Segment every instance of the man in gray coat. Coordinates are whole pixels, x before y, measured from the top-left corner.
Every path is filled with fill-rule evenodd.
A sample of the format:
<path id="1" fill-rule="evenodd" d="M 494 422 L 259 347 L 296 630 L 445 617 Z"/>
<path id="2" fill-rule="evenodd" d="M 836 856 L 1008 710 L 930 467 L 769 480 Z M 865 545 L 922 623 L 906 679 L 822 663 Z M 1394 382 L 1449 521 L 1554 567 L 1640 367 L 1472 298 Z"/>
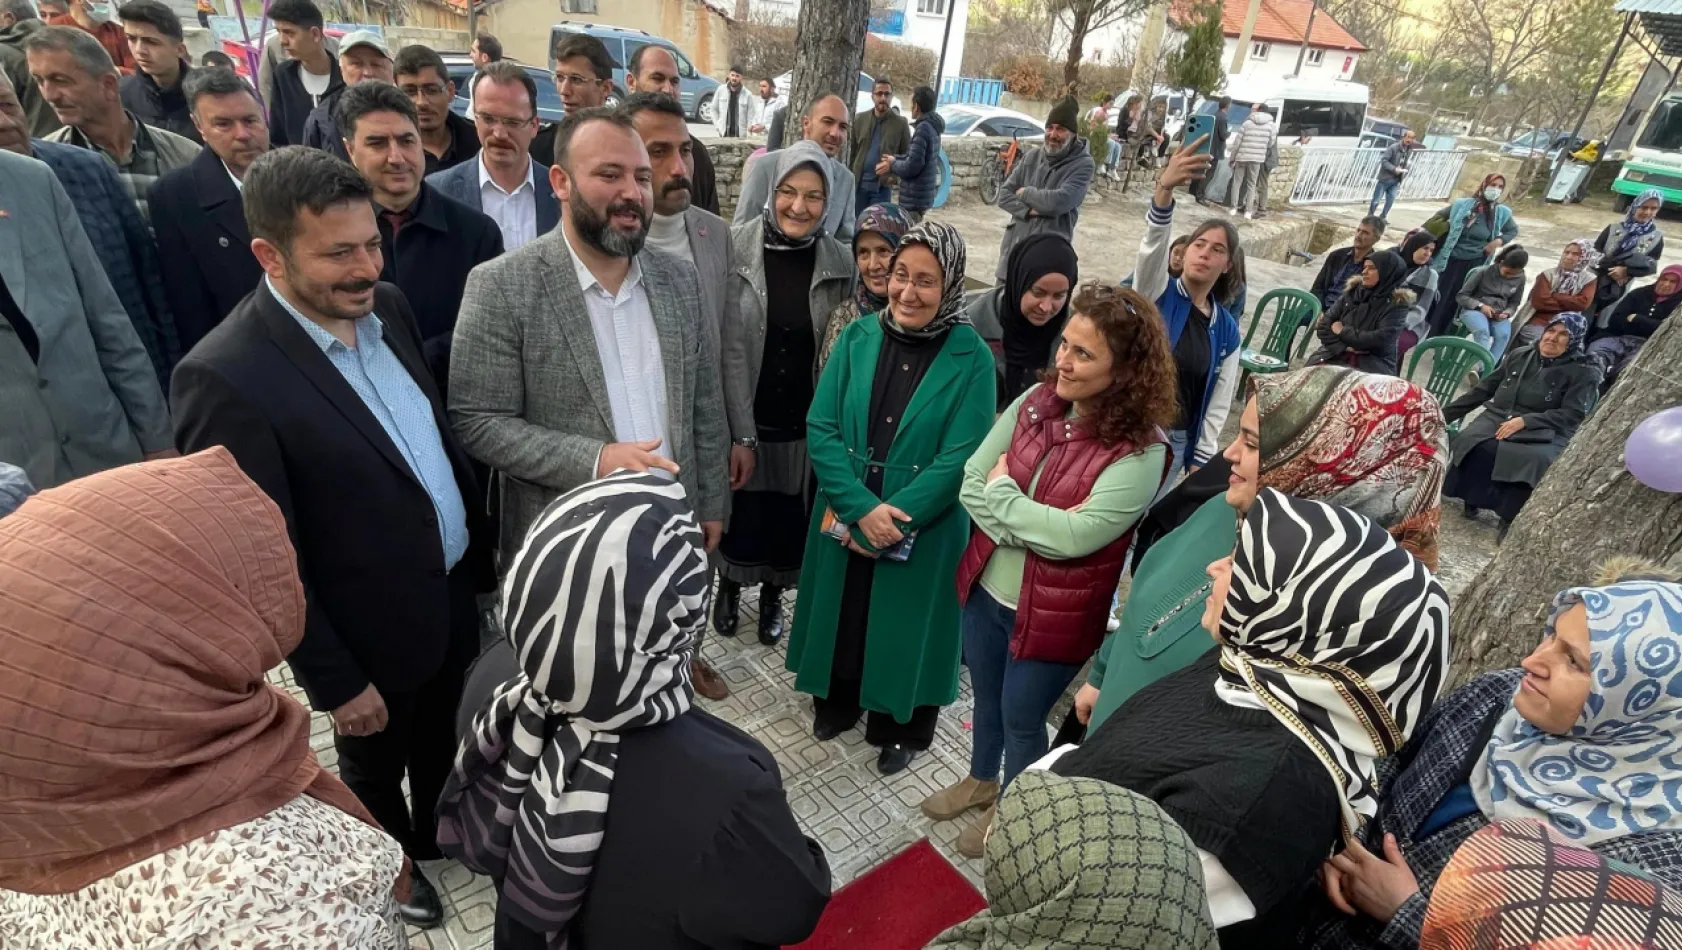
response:
<path id="1" fill-rule="evenodd" d="M 46 164 L 0 149 L 0 407 L 0 460 L 22 467 L 33 484 L 41 489 L 120 465 L 174 454 L 171 423 L 155 371 L 126 311 L 109 282 L 63 186 Z"/>
<path id="2" fill-rule="evenodd" d="M 1095 164 L 1084 139 L 1077 135 L 1078 107 L 1073 96 L 1067 96 L 1053 107 L 1047 121 L 1044 146 L 1028 150 L 1016 164 L 999 191 L 998 206 L 1011 215 L 1002 239 L 996 271 L 997 282 L 1004 283 L 1007 274 L 1009 258 L 1014 247 L 1030 235 L 1045 232 L 1056 233 L 1072 241 L 1080 209 L 1094 176 Z"/>
<path id="3" fill-rule="evenodd" d="M 651 187 L 637 178 L 653 174 L 648 153 L 629 118 L 603 108 L 572 111 L 558 126 L 551 184 L 563 208 L 561 227 L 515 251 L 475 267 L 468 279 L 455 331 L 450 373 L 449 416 L 466 450 L 498 473 L 502 485 L 501 548 L 505 558 L 518 548 L 530 524 L 548 503 L 566 491 L 619 469 L 667 471 L 684 485 L 697 512 L 710 552 L 722 535 L 728 489 L 728 434 L 714 334 L 706 329 L 695 270 L 664 254 L 641 254 L 653 206 Z"/>
<path id="4" fill-rule="evenodd" d="M 845 244 L 850 244 L 856 215 L 856 179 L 852 171 L 841 159 L 847 144 L 851 117 L 849 105 L 836 95 L 826 95 L 814 101 L 800 120 L 802 137 L 817 144 L 828 158 L 826 173 L 828 199 L 823 229 Z M 776 161 L 749 160 L 731 224 L 740 224 L 762 215 L 771 197 Z"/>

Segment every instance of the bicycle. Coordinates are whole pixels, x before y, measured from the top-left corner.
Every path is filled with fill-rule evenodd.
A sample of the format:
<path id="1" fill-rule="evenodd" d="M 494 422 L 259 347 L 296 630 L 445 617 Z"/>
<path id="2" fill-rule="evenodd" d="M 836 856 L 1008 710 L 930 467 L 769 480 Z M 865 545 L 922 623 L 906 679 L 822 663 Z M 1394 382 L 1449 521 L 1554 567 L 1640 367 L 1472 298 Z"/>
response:
<path id="1" fill-rule="evenodd" d="M 983 165 L 982 200 L 989 205 L 997 205 L 999 193 L 1020 155 L 1020 143 L 1014 133 L 1010 145 L 991 155 Z"/>

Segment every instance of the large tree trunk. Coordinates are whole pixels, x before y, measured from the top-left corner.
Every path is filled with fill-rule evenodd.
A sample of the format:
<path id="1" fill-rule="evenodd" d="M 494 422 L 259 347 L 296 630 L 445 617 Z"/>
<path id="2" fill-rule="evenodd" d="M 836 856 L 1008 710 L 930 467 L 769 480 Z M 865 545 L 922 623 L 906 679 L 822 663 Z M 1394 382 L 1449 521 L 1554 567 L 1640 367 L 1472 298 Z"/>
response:
<path id="1" fill-rule="evenodd" d="M 1078 80 L 1078 72 L 1091 20 L 1091 3 L 1075 3 L 1071 9 L 1071 38 L 1065 63 L 1063 76 L 1065 91 Z M 1055 100 L 1061 98 L 1061 91 L 1051 97 Z"/>
<path id="2" fill-rule="evenodd" d="M 1667 320 L 1551 466 L 1495 556 L 1453 604 L 1454 682 L 1462 682 L 1478 672 L 1515 666 L 1539 641 L 1548 605 L 1559 590 L 1589 583 L 1601 565 L 1614 556 L 1640 556 L 1663 563 L 1682 559 L 1682 494 L 1666 494 L 1641 485 L 1623 468 L 1623 446 L 1634 426 L 1653 413 L 1682 403 L 1682 319 Z"/>
<path id="3" fill-rule="evenodd" d="M 820 96 L 839 95 L 846 104 L 850 116 L 855 107 L 871 0 L 804 0 L 799 9 L 796 31 L 795 65 L 788 103 L 789 113 L 785 144 L 799 138 L 796 116 L 803 115 L 807 106 Z"/>

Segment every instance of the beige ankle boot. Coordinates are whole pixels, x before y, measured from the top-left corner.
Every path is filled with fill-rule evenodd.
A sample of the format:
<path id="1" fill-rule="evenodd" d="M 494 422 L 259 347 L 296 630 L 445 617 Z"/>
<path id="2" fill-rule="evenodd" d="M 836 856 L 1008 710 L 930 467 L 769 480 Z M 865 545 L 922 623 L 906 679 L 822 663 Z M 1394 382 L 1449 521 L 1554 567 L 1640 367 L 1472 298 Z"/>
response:
<path id="1" fill-rule="evenodd" d="M 984 856 L 986 835 L 995 815 L 996 807 L 990 805 L 978 818 L 960 833 L 956 846 L 958 852 L 965 857 L 978 859 Z"/>
<path id="2" fill-rule="evenodd" d="M 925 815 L 934 820 L 941 821 L 954 819 L 973 807 L 989 805 L 996 799 L 999 789 L 998 782 L 985 782 L 966 776 L 961 781 L 930 796 L 920 806 Z"/>

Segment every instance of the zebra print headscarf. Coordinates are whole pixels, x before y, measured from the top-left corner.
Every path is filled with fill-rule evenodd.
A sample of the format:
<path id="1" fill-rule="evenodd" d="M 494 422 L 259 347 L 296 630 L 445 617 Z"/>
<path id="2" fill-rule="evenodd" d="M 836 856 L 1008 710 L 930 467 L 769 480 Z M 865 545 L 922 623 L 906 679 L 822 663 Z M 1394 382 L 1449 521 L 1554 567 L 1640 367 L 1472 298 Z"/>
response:
<path id="1" fill-rule="evenodd" d="M 1233 562 L 1232 583 L 1221 617 L 1221 679 L 1231 687 L 1249 692 L 1313 751 L 1337 783 L 1343 798 L 1343 826 L 1346 837 L 1356 835 L 1377 809 L 1376 760 L 1396 752 L 1438 697 L 1449 664 L 1448 600 L 1432 574 L 1375 522 L 1339 506 L 1296 498 L 1263 487 L 1242 523 Z"/>
<path id="2" fill-rule="evenodd" d="M 569 923 L 582 904 L 602 839 L 621 731 L 671 721 L 689 710 L 693 697 L 688 665 L 704 619 L 709 577 L 701 530 L 681 484 L 647 473 L 621 472 L 573 490 L 552 503 L 532 525 L 502 585 L 502 619 L 522 672 L 502 685 L 474 718 L 472 735 L 464 739 L 439 806 L 439 845 L 473 870 L 503 879 L 502 899 L 519 922 L 549 934 L 551 948 L 565 948 Z"/>

